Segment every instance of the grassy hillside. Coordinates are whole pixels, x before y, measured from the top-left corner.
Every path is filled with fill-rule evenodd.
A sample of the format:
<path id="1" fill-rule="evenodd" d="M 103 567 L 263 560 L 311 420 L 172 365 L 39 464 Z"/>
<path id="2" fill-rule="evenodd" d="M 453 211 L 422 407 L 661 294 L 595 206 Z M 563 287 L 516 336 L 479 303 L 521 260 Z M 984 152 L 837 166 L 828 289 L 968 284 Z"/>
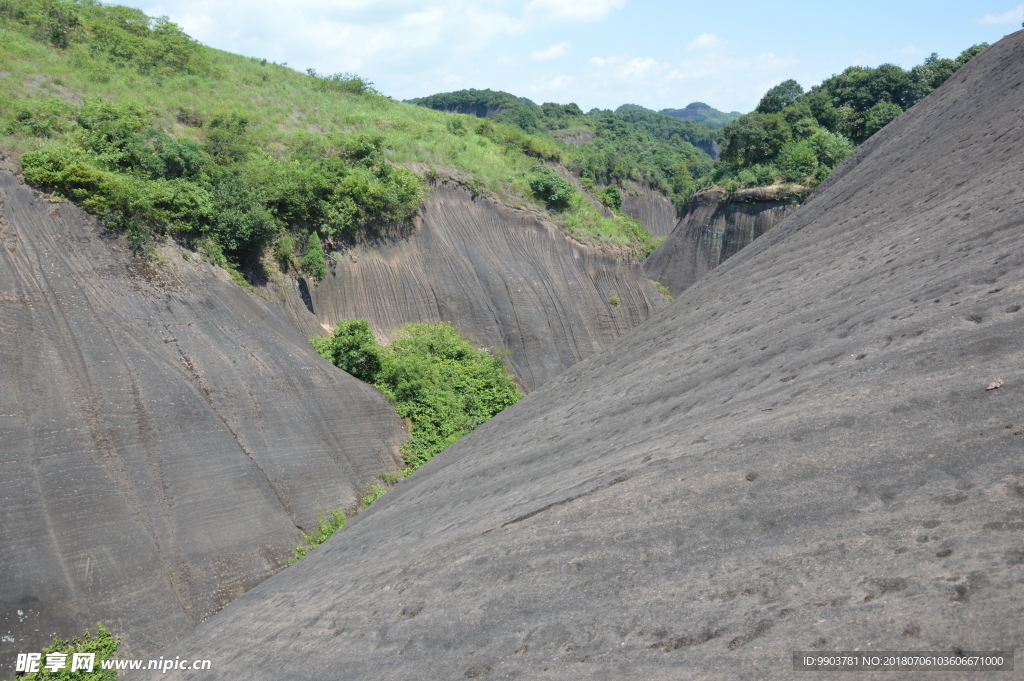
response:
<path id="1" fill-rule="evenodd" d="M 621 194 L 619 187 L 630 181 L 644 181 L 670 194 L 675 194 L 675 176 L 689 163 L 710 164 L 709 151 L 718 137 L 717 131 L 711 126 L 628 105 L 615 111 L 596 109 L 584 113 L 577 104 L 544 103 L 540 105 L 506 92 L 469 89 L 436 94 L 411 101 L 425 107 L 443 111 L 465 113 L 512 125 L 525 132 L 546 140 L 560 148 L 564 164 L 592 190 L 597 184 L 612 188 L 613 195 Z M 602 195 L 604 203 L 613 209 L 619 206 L 613 201 L 608 202 Z"/>
<path id="2" fill-rule="evenodd" d="M 507 202 L 549 212 L 553 220 L 582 240 L 626 246 L 642 254 L 653 248 L 653 240 L 624 217 L 602 218 L 592 203 L 577 197 L 555 210 L 529 189 L 539 163 L 555 166 L 564 160 L 564 145 L 527 134 L 514 126 L 399 103 L 375 91 L 371 83 L 351 74 L 304 74 L 266 60 L 229 54 L 195 43 L 174 24 L 126 7 L 102 5 L 90 0 L 0 0 L 0 153 L 22 166 L 28 180 L 81 203 L 113 228 L 127 232 L 143 252 L 156 239 L 172 237 L 200 249 L 222 264 L 252 263 L 275 245 L 280 266 L 288 268 L 293 244 L 306 244 L 308 234 L 316 234 L 328 248 L 341 242 L 404 233 L 431 179 L 450 174 L 479 192 L 494 194 Z"/>

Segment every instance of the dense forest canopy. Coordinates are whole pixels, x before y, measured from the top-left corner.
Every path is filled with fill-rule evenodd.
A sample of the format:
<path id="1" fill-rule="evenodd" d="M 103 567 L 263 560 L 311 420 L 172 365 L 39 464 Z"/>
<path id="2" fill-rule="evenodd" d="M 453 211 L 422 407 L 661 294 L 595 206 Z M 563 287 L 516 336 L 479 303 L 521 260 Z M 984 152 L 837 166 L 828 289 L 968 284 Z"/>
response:
<path id="1" fill-rule="evenodd" d="M 807 93 L 796 80 L 788 80 L 772 88 L 763 96 L 755 110 L 726 125 L 721 131 L 722 163 L 713 176 L 714 181 L 732 180 L 743 185 L 763 184 L 770 180 L 781 180 L 811 185 L 819 182 L 854 148 L 937 88 L 959 68 L 989 45 L 971 46 L 955 59 L 941 59 L 934 53 L 921 64 L 908 70 L 892 64 L 883 64 L 876 68 L 853 66 L 813 87 Z"/>

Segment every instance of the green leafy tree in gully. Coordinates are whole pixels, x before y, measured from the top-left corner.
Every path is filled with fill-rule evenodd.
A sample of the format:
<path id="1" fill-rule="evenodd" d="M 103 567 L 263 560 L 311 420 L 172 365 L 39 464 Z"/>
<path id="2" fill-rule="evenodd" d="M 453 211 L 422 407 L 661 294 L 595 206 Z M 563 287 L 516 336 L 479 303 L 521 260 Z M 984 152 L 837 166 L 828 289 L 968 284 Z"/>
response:
<path id="1" fill-rule="evenodd" d="M 326 275 L 327 271 L 325 257 L 321 241 L 316 232 L 312 232 L 307 241 L 307 248 L 306 253 L 300 264 L 300 268 L 306 273 L 317 281 L 322 280 Z"/>

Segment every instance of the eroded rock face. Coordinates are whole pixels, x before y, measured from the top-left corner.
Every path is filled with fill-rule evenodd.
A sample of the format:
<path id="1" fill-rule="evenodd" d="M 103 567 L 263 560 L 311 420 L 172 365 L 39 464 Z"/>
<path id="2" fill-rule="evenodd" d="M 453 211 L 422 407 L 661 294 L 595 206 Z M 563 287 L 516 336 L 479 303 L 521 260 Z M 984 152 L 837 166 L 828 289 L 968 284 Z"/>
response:
<path id="1" fill-rule="evenodd" d="M 180 251 L 165 248 L 158 263 L 137 260 L 115 241 L 101 239 L 93 221 L 71 203 L 51 203 L 3 170 L 0 179 L 0 463 L 0 677 L 13 677 L 14 655 L 47 645 L 55 633 L 69 639 L 100 620 L 124 638 L 129 654 L 144 655 L 159 649 L 286 564 L 305 531 L 315 528 L 317 503 L 331 509 L 351 504 L 380 470 L 396 469 L 405 434 L 392 407 L 378 392 L 321 360 L 279 309 L 228 280 L 224 271 L 183 258 Z"/>
<path id="2" fill-rule="evenodd" d="M 622 191 L 622 211 L 628 216 L 641 222 L 654 237 L 668 236 L 673 230 L 677 222 L 675 215 L 675 209 L 670 198 L 664 193 L 643 182 L 633 183 L 632 191 L 628 188 Z"/>
<path id="3" fill-rule="evenodd" d="M 792 650 L 1010 650 L 1024 638 L 1024 468 L 1021 464 L 1024 386 L 1024 195 L 1024 117 L 1024 33 L 1016 33 L 980 54 L 932 94 L 857 150 L 797 213 L 705 276 L 665 310 L 476 430 L 401 484 L 307 558 L 252 590 L 162 653 L 165 657 L 211 658 L 214 670 L 181 674 L 184 678 L 313 679 L 499 678 L 618 679 L 793 678 Z"/>
<path id="4" fill-rule="evenodd" d="M 712 190 L 701 193 L 689 201 L 684 214 L 665 241 L 644 261 L 643 268 L 648 277 L 665 285 L 673 296 L 677 296 L 707 273 L 793 213 L 800 205 L 795 199 L 781 199 L 760 188 L 750 190 L 741 190 L 732 200 L 720 201 L 722 191 Z"/>
<path id="5" fill-rule="evenodd" d="M 322 334 L 342 319 L 367 318 L 376 333 L 386 340 L 408 322 L 448 321 L 480 346 L 509 349 L 511 365 L 527 391 L 535 389 L 645 320 L 667 302 L 646 279 L 640 265 L 631 258 L 610 256 L 572 241 L 556 228 L 526 211 L 511 209 L 492 199 L 475 198 L 463 187 L 443 181 L 429 195 L 415 232 L 407 239 L 360 246 L 337 255 L 324 282 L 306 284 L 314 319 L 303 300 L 303 292 L 294 287 L 284 304 L 290 315 L 309 334 Z M 620 304 L 611 304 L 613 290 Z"/>

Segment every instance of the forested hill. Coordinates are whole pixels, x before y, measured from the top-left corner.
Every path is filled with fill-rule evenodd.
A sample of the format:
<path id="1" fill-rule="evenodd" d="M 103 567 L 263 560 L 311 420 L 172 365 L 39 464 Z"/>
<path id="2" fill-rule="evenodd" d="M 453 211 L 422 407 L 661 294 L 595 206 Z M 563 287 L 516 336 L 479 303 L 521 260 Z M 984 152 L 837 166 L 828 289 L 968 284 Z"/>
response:
<path id="1" fill-rule="evenodd" d="M 668 108 L 660 110 L 660 113 L 678 118 L 707 124 L 716 127 L 721 127 L 739 117 L 741 113 L 736 111 L 727 113 L 718 110 L 702 102 L 696 101 L 681 109 L 674 109 Z M 640 105 L 634 104 L 624 104 L 616 109 L 616 113 L 628 110 L 653 111 Z"/>
<path id="2" fill-rule="evenodd" d="M 751 114 L 723 113 L 697 101 L 682 109 L 656 112 L 636 104 L 624 104 L 614 111 L 594 109 L 584 113 L 577 104 L 536 103 L 503 91 L 467 90 L 438 94 L 412 101 L 425 107 L 470 113 L 514 125 L 523 131 L 544 138 L 572 140 L 577 145 L 564 151 L 570 169 L 583 178 L 603 184 L 619 184 L 641 178 L 669 193 L 679 213 L 693 194 L 718 185 L 725 200 L 742 188 L 784 184 L 776 194 L 800 197 L 823 180 L 853 149 L 943 83 L 955 71 L 988 46 L 983 44 L 970 47 L 954 59 L 932 55 L 909 71 L 891 63 L 875 67 L 852 66 L 806 91 L 793 79 L 769 89 Z"/>

